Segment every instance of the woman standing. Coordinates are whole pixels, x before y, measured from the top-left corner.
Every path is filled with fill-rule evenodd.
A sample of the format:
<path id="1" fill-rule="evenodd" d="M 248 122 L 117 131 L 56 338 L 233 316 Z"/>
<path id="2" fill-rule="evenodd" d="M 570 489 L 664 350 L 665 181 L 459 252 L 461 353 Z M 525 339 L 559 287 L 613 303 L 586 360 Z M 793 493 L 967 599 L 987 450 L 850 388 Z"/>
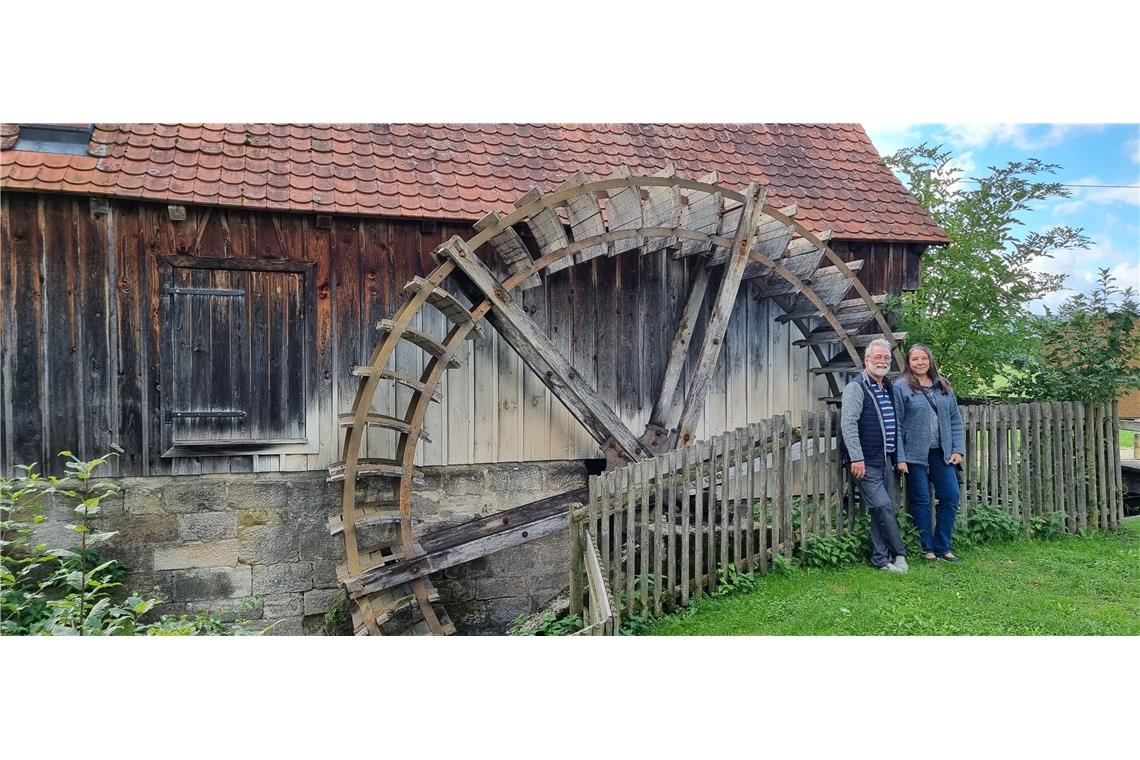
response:
<path id="1" fill-rule="evenodd" d="M 909 349 L 906 370 L 894 385 L 896 414 L 898 427 L 898 469 L 906 474 L 910 513 L 919 530 L 925 558 L 957 562 L 962 560 L 952 553 L 951 539 L 960 495 L 956 467 L 962 462 L 965 452 L 964 430 L 958 403 L 949 383 L 939 375 L 931 350 L 923 344 L 915 344 Z M 931 522 L 931 483 L 938 502 L 935 528 Z"/>

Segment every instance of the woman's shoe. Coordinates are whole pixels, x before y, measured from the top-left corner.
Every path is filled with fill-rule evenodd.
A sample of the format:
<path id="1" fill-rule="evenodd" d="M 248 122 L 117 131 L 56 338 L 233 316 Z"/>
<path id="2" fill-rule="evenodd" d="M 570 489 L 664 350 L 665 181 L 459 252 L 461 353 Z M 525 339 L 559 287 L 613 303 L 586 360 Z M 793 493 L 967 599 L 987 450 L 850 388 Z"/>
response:
<path id="1" fill-rule="evenodd" d="M 926 552 L 924 555 L 924 559 L 928 561 L 933 561 L 937 559 L 937 555 L 932 552 Z"/>
<path id="2" fill-rule="evenodd" d="M 948 552 L 947 554 L 938 555 L 938 559 L 949 562 L 963 562 L 963 559 Z"/>

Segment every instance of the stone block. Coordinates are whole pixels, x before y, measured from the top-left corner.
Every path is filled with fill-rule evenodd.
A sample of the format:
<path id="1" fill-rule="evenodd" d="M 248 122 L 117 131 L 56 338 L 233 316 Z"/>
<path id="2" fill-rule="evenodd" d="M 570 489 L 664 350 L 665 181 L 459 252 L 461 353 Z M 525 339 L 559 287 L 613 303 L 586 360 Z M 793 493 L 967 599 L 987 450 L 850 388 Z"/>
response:
<path id="1" fill-rule="evenodd" d="M 208 601 L 224 599 L 236 599 L 250 596 L 252 592 L 252 579 L 251 568 L 247 566 L 231 568 L 216 568 L 184 570 L 173 573 L 171 602 Z"/>
<path id="2" fill-rule="evenodd" d="M 289 513 L 296 518 L 303 518 L 310 517 L 315 520 L 324 521 L 328 514 L 338 509 L 340 502 L 341 484 L 330 484 L 325 482 L 324 478 L 294 480 L 290 483 L 289 500 Z"/>
<path id="3" fill-rule="evenodd" d="M 249 509 L 236 511 L 236 521 L 238 528 L 255 526 L 281 524 L 286 522 L 286 516 L 283 512 L 264 509 Z"/>
<path id="4" fill-rule="evenodd" d="M 311 560 L 313 587 L 318 589 L 335 588 L 341 587 L 336 576 L 336 561 L 329 559 L 316 558 Z"/>
<path id="5" fill-rule="evenodd" d="M 194 477 L 177 480 L 166 486 L 162 492 L 163 509 L 168 513 L 185 514 L 225 510 L 227 501 L 226 490 L 226 483 Z"/>
<path id="6" fill-rule="evenodd" d="M 490 627 L 491 623 L 490 612 L 486 603 L 481 601 L 473 601 L 462 603 L 455 603 L 447 607 L 449 615 L 456 626 L 458 632 L 465 635 L 475 635 L 493 633 Z"/>
<path id="7" fill-rule="evenodd" d="M 247 597 L 232 600 L 218 601 L 190 602 L 186 603 L 186 610 L 188 614 L 207 613 L 216 613 L 224 623 L 232 623 L 239 620 L 244 621 L 257 621 L 265 617 L 265 606 L 264 599 L 254 602 L 252 597 Z"/>
<path id="8" fill-rule="evenodd" d="M 340 588 L 334 589 L 316 589 L 304 592 L 303 614 L 307 616 L 312 615 L 322 615 L 328 611 L 333 602 L 337 599 L 342 597 L 344 593 Z"/>
<path id="9" fill-rule="evenodd" d="M 299 558 L 300 540 L 298 527 L 292 525 L 279 525 L 275 526 L 262 526 L 244 527 L 237 530 L 241 548 L 238 559 L 244 563 L 254 565 L 271 565 L 284 562 L 297 562 Z"/>
<path id="10" fill-rule="evenodd" d="M 542 469 L 536 465 L 497 465 L 489 470 L 489 484 L 492 492 L 499 494 L 505 499 L 510 499 L 512 494 L 519 492 L 532 492 L 541 490 L 543 484 Z"/>
<path id="11" fill-rule="evenodd" d="M 304 610 L 304 600 L 300 593 L 269 594 L 263 598 L 264 610 L 264 618 L 271 619 L 301 616 Z"/>
<path id="12" fill-rule="evenodd" d="M 132 570 L 122 578 L 123 587 L 131 592 L 143 598 L 157 598 L 164 601 L 169 601 L 173 595 L 173 587 L 174 573 L 168 572 L 136 572 Z"/>
<path id="13" fill-rule="evenodd" d="M 113 541 L 120 545 L 146 545 L 176 541 L 179 539 L 178 517 L 172 515 L 158 514 L 139 514 L 113 517 L 100 522 L 100 530 L 115 531 L 119 534 Z"/>
<path id="14" fill-rule="evenodd" d="M 462 468 L 448 468 L 443 477 L 443 492 L 448 496 L 465 495 L 477 495 L 486 493 L 487 488 L 485 467 Z"/>
<path id="15" fill-rule="evenodd" d="M 531 579 L 527 576 L 496 576 L 474 580 L 476 598 L 482 600 L 529 597 L 531 588 Z"/>
<path id="16" fill-rule="evenodd" d="M 316 559 L 330 559 L 343 562 L 344 556 L 344 542 L 341 536 L 332 536 L 328 533 L 327 525 L 322 525 L 318 528 L 309 528 L 302 531 L 300 537 L 300 558 L 307 561 L 312 561 Z"/>
<path id="17" fill-rule="evenodd" d="M 253 588 L 256 593 L 275 594 L 293 592 L 303 592 L 313 588 L 313 568 L 311 562 L 297 562 L 271 565 L 258 565 L 252 567 Z"/>
<path id="18" fill-rule="evenodd" d="M 178 536 L 185 541 L 210 541 L 236 537 L 237 533 L 236 512 L 210 512 L 199 514 L 186 514 L 177 516 Z"/>
<path id="19" fill-rule="evenodd" d="M 497 633 L 505 633 L 519 615 L 527 615 L 534 611 L 528 598 L 522 599 L 506 599 L 487 607 L 487 626 Z"/>
<path id="20" fill-rule="evenodd" d="M 159 547 L 154 550 L 154 570 L 172 570 L 176 569 L 233 567 L 239 563 L 240 541 L 235 538 L 225 540 L 173 546 Z"/>
<path id="21" fill-rule="evenodd" d="M 451 580 L 445 579 L 435 583 L 445 605 L 450 611 L 450 604 L 456 602 L 466 602 L 476 599 L 476 582 L 472 580 Z"/>
<path id="22" fill-rule="evenodd" d="M 445 572 L 445 576 L 450 579 L 472 579 L 484 577 L 490 572 L 488 561 L 486 557 L 481 557 L 459 565 L 449 568 Z"/>
<path id="23" fill-rule="evenodd" d="M 584 465 L 579 462 L 561 462 L 542 465 L 543 473 L 543 488 L 553 494 L 584 487 L 588 482 L 588 474 Z"/>
<path id="24" fill-rule="evenodd" d="M 285 509 L 288 503 L 289 495 L 289 484 L 281 481 L 233 481 L 229 483 L 226 504 L 227 508 L 235 510 L 260 510 L 279 511 Z"/>
<path id="25" fill-rule="evenodd" d="M 125 487 L 123 496 L 124 502 L 124 511 L 129 514 L 142 515 L 160 514 L 164 513 L 163 502 L 163 486 L 158 484 L 134 480 Z"/>

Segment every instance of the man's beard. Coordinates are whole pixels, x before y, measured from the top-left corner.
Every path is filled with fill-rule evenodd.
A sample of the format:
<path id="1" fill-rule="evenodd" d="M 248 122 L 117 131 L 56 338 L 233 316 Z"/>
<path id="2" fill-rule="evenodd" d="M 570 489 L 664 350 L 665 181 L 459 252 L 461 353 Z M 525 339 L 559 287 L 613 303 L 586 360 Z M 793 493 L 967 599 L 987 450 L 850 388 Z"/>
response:
<path id="1" fill-rule="evenodd" d="M 880 367 L 872 366 L 868 368 L 869 373 L 878 378 L 882 378 L 886 376 L 889 371 L 889 367 Z"/>

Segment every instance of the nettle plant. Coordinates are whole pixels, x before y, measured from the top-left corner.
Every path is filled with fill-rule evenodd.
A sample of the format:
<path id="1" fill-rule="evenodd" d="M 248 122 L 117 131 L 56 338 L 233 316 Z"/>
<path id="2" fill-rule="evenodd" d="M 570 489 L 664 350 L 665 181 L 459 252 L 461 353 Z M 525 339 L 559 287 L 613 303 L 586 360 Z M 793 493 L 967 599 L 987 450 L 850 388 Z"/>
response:
<path id="1" fill-rule="evenodd" d="M 119 562 L 102 558 L 97 548 L 115 536 L 117 532 L 94 532 L 90 521 L 101 513 L 103 501 L 121 492 L 117 485 L 95 479 L 95 471 L 116 454 L 111 454 L 91 460 L 80 459 L 68 450 L 59 454 L 66 459 L 66 477 L 44 477 L 35 471 L 35 465 L 16 465 L 17 475 L 11 478 L 0 477 L 0 635 L 206 635 L 247 633 L 243 619 L 226 626 L 220 613 L 201 613 L 193 617 L 168 615 L 148 624 L 139 620 L 161 600 L 130 594 L 123 597 L 120 580 L 127 569 Z M 35 541 L 35 526 L 44 523 L 43 508 L 48 499 L 65 498 L 74 504 L 75 522 L 65 527 L 76 535 L 78 547 L 56 548 Z M 258 601 L 252 598 L 244 609 L 250 609 Z"/>

